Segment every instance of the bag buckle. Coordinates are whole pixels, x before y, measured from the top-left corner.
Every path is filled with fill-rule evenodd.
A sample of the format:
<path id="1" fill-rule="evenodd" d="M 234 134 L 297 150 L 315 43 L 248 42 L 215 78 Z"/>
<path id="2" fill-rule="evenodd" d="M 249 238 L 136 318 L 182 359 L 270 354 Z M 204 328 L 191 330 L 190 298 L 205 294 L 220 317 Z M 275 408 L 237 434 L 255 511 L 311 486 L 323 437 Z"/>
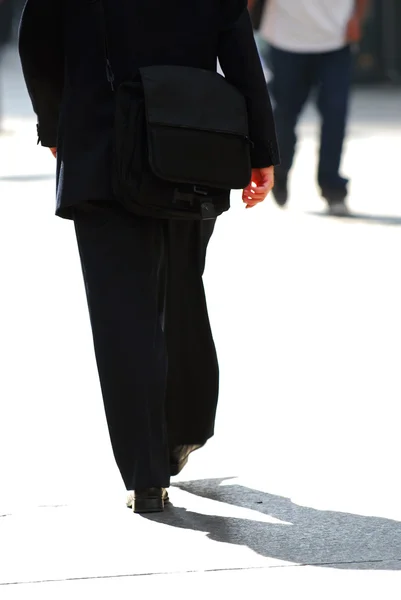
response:
<path id="1" fill-rule="evenodd" d="M 181 192 L 176 188 L 174 191 L 174 203 L 188 203 L 192 208 L 195 202 L 197 203 L 200 209 L 201 214 L 201 218 L 205 220 L 217 218 L 216 208 L 212 201 L 200 201 L 199 195 L 204 197 L 209 195 L 207 190 L 202 189 L 194 185 L 193 192 Z"/>
<path id="2" fill-rule="evenodd" d="M 188 203 L 192 206 L 194 202 L 195 198 L 194 193 L 190 192 L 190 193 L 185 192 L 181 192 L 176 188 L 174 191 L 174 202 L 178 203 L 180 202 L 184 202 Z"/>

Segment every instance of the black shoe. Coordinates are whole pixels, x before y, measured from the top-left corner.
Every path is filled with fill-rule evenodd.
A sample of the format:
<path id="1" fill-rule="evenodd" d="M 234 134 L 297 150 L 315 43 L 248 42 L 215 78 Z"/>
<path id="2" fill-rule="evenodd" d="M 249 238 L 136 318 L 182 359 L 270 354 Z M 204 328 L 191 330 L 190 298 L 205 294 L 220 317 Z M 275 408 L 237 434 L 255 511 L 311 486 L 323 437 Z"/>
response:
<path id="1" fill-rule="evenodd" d="M 288 200 L 288 192 L 287 179 L 283 179 L 276 176 L 275 183 L 272 192 L 274 198 L 278 206 L 283 207 L 287 204 Z"/>
<path id="2" fill-rule="evenodd" d="M 166 503 L 169 502 L 168 491 L 164 488 L 149 488 L 138 491 L 130 492 L 127 499 L 127 507 L 132 509 L 134 513 L 147 513 L 162 512 Z"/>
<path id="3" fill-rule="evenodd" d="M 322 195 L 328 203 L 328 213 L 333 216 L 344 217 L 351 215 L 345 202 L 347 195 L 347 189 L 338 189 L 322 188 Z"/>
<path id="4" fill-rule="evenodd" d="M 346 217 L 350 216 L 350 212 L 347 206 L 343 200 L 342 202 L 332 203 L 331 202 L 328 206 L 328 214 L 332 216 L 341 217 Z"/>
<path id="5" fill-rule="evenodd" d="M 177 446 L 171 451 L 170 456 L 170 475 L 175 476 L 179 474 L 185 466 L 187 464 L 190 453 L 202 447 L 203 444 L 194 444 L 192 445 L 183 445 Z"/>

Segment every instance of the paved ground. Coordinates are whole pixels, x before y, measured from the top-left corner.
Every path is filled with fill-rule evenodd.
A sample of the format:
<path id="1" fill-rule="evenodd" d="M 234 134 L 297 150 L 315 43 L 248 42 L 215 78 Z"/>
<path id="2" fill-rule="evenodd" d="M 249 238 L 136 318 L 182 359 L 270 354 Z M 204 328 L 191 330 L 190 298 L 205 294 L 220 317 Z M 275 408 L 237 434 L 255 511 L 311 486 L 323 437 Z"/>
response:
<path id="1" fill-rule="evenodd" d="M 401 141 L 400 90 L 373 90 L 357 92 L 343 170 L 353 176 L 350 204 L 358 218 L 342 221 L 327 217 L 314 185 L 316 118 L 311 109 L 302 123 L 303 140 L 293 178 L 291 202 L 287 211 L 280 211 L 271 200 L 259 209 L 245 212 L 235 196 L 232 211 L 221 219 L 210 248 L 206 280 L 212 321 L 221 362 L 221 399 L 215 439 L 195 457 L 171 491 L 172 505 L 163 516 L 148 518 L 133 515 L 124 508 L 124 491 L 111 456 L 96 375 L 78 258 L 71 223 L 53 218 L 54 162 L 47 151 L 36 147 L 34 123 L 13 57 L 9 57 L 6 69 L 6 125 L 11 134 L 0 138 L 0 253 L 1 259 L 0 365 L 0 599 L 119 597 L 144 592 L 149 598 L 200 598 L 225 593 L 236 599 L 250 594 L 273 599 L 401 598 L 401 488 L 399 484 L 400 436 L 399 432 L 401 315 L 400 310 L 401 207 L 399 149 Z"/>

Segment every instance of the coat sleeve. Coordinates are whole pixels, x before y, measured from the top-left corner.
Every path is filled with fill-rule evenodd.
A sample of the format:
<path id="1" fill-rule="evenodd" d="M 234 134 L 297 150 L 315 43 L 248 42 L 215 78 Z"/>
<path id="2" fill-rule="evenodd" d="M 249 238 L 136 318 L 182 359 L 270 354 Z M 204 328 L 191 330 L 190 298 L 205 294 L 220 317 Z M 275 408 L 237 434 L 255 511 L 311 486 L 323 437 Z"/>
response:
<path id="1" fill-rule="evenodd" d="M 19 36 L 19 50 L 23 73 L 33 107 L 38 119 L 38 140 L 43 146 L 52 147 L 57 146 L 57 135 L 60 107 L 63 90 L 64 78 L 64 62 L 61 0 L 27 0 L 21 22 Z"/>
<path id="2" fill-rule="evenodd" d="M 247 101 L 249 121 L 250 137 L 254 145 L 252 152 L 252 166 L 256 169 L 279 164 L 279 153 L 272 108 L 263 70 L 255 42 L 250 18 L 246 5 L 246 0 L 223 0 L 223 18 L 219 38 L 219 62 L 227 80 L 238 88 L 244 95 Z M 224 4 L 231 9 L 224 10 Z"/>

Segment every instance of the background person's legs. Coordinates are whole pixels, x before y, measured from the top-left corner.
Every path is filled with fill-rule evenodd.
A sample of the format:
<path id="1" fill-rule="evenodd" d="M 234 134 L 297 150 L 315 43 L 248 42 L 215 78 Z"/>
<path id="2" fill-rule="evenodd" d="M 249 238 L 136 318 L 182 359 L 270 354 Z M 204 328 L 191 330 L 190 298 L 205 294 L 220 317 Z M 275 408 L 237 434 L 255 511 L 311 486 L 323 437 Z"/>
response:
<path id="1" fill-rule="evenodd" d="M 12 40 L 13 34 L 13 24 L 15 13 L 15 0 L 0 0 L 0 134 L 2 131 L 2 120 L 3 116 L 2 107 L 2 85 L 1 76 L 2 66 L 1 64 L 3 55 L 8 45 Z"/>
<path id="2" fill-rule="evenodd" d="M 3 109 L 3 91 L 2 70 L 3 50 L 0 45 L 0 134 L 4 132 L 3 123 L 4 118 Z"/>
<path id="3" fill-rule="evenodd" d="M 165 256 L 163 222 L 134 217 L 117 205 L 102 203 L 76 209 L 74 218 L 91 319 L 95 350 L 110 436 L 116 461 L 127 489 L 141 489 L 151 487 L 168 487 L 170 479 L 168 445 L 165 417 L 165 400 L 167 365 L 164 337 L 162 329 L 163 305 L 164 268 Z"/>
<path id="4" fill-rule="evenodd" d="M 283 206 L 287 200 L 287 178 L 293 162 L 296 144 L 296 126 L 300 115 L 315 81 L 315 62 L 313 54 L 296 53 L 284 51 L 270 46 L 269 53 L 269 63 L 273 76 L 270 86 L 274 102 L 274 110 L 281 160 L 280 166 L 276 168 L 276 184 L 273 193 L 278 203 Z"/>
<path id="5" fill-rule="evenodd" d="M 348 180 L 342 177 L 339 172 L 345 135 L 349 101 L 351 78 L 352 56 L 350 46 L 335 52 L 325 53 L 320 56 L 318 69 L 319 85 L 317 103 L 322 120 L 320 152 L 318 174 L 318 183 L 324 196 L 331 205 L 344 201 L 347 194 L 347 186 Z"/>

